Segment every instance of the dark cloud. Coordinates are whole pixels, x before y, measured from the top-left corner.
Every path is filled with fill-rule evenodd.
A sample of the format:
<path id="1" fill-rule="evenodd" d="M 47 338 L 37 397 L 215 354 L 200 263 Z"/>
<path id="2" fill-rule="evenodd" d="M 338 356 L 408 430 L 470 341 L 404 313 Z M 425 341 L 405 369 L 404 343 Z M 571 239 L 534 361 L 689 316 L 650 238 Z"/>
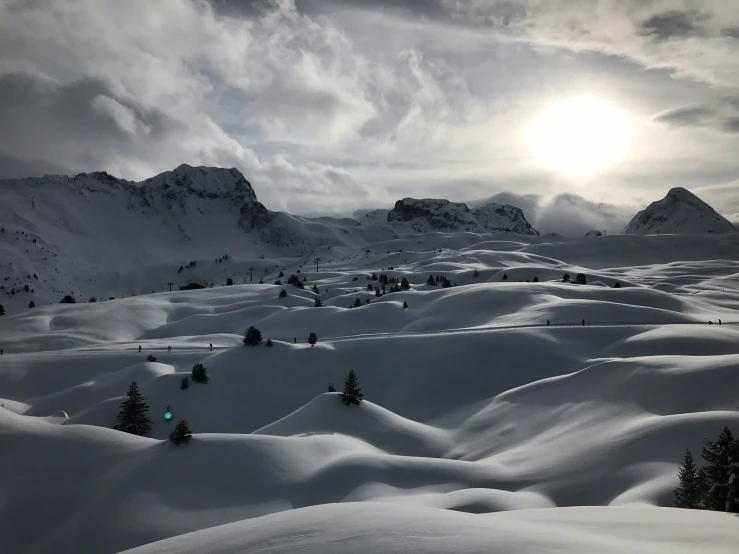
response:
<path id="1" fill-rule="evenodd" d="M 739 27 L 729 27 L 721 30 L 721 36 L 739 39 Z"/>
<path id="2" fill-rule="evenodd" d="M 707 106 L 686 106 L 658 114 L 654 120 L 670 125 L 679 126 L 695 126 L 704 125 L 712 120 L 715 115 L 715 111 Z"/>
<path id="3" fill-rule="evenodd" d="M 673 10 L 654 15 L 641 22 L 639 26 L 642 34 L 651 37 L 655 39 L 664 41 L 676 38 L 682 38 L 702 33 L 704 30 L 701 23 L 707 19 L 706 15 L 700 12 L 693 10 L 684 11 L 676 10 Z"/>
<path id="4" fill-rule="evenodd" d="M 122 155 L 143 159 L 149 157 L 147 150 L 152 141 L 159 141 L 171 136 L 177 127 L 158 110 L 146 109 L 115 93 L 104 80 L 88 78 L 65 84 L 60 84 L 33 74 L 16 72 L 0 76 L 0 149 L 7 154 L 0 159 L 0 174 L 16 173 L 19 168 L 17 159 L 39 158 L 53 160 L 50 166 L 75 171 L 85 171 L 107 165 Z"/>
<path id="5" fill-rule="evenodd" d="M 712 128 L 728 134 L 734 134 L 739 133 L 739 96 L 727 96 L 716 102 L 709 104 L 686 106 L 664 112 L 654 117 L 656 121 L 677 127 L 695 127 Z"/>
<path id="6" fill-rule="evenodd" d="M 66 174 L 71 172 L 67 167 L 46 160 L 27 158 L 22 158 L 10 155 L 8 153 L 0 151 L 0 179 L 34 177 L 41 177 L 45 175 L 53 175 Z"/>

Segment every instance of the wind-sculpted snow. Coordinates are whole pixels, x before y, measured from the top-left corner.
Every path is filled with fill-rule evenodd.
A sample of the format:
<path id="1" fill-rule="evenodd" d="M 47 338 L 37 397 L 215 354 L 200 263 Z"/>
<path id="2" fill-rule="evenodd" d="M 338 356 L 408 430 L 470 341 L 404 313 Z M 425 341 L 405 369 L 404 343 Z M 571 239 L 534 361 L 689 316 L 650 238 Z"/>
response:
<path id="1" fill-rule="evenodd" d="M 281 254 L 261 260 L 234 248 L 225 262 L 204 257 L 190 270 L 193 280 L 218 283 L 213 288 L 145 294 L 96 303 L 58 304 L 11 310 L 0 321 L 0 551 L 9 553 L 158 552 L 441 552 L 734 553 L 739 529 L 736 517 L 673 509 L 678 464 L 687 445 L 696 452 L 726 424 L 739 431 L 736 391 L 739 387 L 739 258 L 736 245 L 724 235 L 604 236 L 556 243 L 549 237 L 499 239 L 475 233 L 428 233 L 377 240 L 372 248 L 353 237 L 314 258 Z M 111 429 L 129 384 L 135 380 L 147 402 L 153 426 L 148 438 L 137 437 Z M 351 225 L 279 214 L 288 223 L 325 238 Z M 188 422 L 194 434 L 189 444 L 176 447 L 167 440 L 172 427 L 164 418 L 165 409 Z M 351 369 L 358 375 L 365 400 L 359 407 L 341 402 L 344 379 Z M 244 347 L 241 337 L 253 324 L 273 346 Z M 208 384 L 179 385 L 197 362 L 207 367 Z M 257 270 L 252 283 L 246 274 L 227 287 L 224 277 L 251 267 Z M 385 234 L 388 225 L 353 223 L 365 233 Z M 306 341 L 311 330 L 319 336 L 313 348 Z M 286 284 L 292 274 L 305 288 Z M 408 289 L 391 292 L 404 279 Z M 588 284 L 573 283 L 580 273 Z"/>

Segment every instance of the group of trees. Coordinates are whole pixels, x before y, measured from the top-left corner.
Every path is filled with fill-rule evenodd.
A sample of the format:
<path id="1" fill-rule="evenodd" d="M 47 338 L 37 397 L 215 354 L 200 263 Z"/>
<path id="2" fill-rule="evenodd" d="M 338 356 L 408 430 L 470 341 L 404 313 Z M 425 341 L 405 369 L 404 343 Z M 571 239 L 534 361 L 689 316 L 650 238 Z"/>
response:
<path id="1" fill-rule="evenodd" d="M 426 284 L 430 286 L 437 286 L 441 285 L 443 289 L 444 288 L 449 288 L 453 286 L 457 286 L 456 282 L 453 284 L 447 277 L 439 275 L 436 276 L 430 275 L 428 279 Z"/>
<path id="2" fill-rule="evenodd" d="M 262 335 L 260 330 L 253 326 L 250 326 L 245 333 L 245 335 L 242 341 L 245 346 L 251 347 L 255 347 L 262 343 L 263 340 Z M 318 339 L 316 332 L 310 332 L 308 339 L 308 343 L 313 347 L 317 343 Z M 271 339 L 267 339 L 265 346 L 269 348 L 273 346 Z"/>
<path id="3" fill-rule="evenodd" d="M 151 431 L 153 423 L 148 417 L 149 407 L 144 396 L 140 392 L 136 381 L 133 381 L 129 387 L 126 398 L 122 403 L 117 418 L 117 422 L 113 428 L 120 431 L 139 436 L 146 436 Z M 173 444 L 178 445 L 188 442 L 192 436 L 191 431 L 185 419 L 181 419 L 174 428 L 170 434 L 170 440 Z M 168 405 L 166 413 L 171 414 Z"/>
<path id="4" fill-rule="evenodd" d="M 734 437 L 730 429 L 726 425 L 716 441 L 704 440 L 702 454 L 705 464 L 700 468 L 696 466 L 691 451 L 687 448 L 679 474 L 680 485 L 675 489 L 676 506 L 680 508 L 697 509 L 739 513 L 739 440 Z"/>

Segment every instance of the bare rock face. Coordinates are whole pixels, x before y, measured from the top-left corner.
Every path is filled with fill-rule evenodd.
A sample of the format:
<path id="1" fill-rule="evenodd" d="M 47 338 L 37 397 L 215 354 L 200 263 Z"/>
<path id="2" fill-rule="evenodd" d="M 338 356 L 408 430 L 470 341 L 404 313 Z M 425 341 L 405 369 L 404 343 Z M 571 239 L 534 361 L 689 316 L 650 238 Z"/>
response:
<path id="1" fill-rule="evenodd" d="M 415 231 L 421 233 L 438 231 L 445 232 L 453 232 L 464 231 L 480 233 L 509 232 L 528 235 L 536 235 L 540 234 L 526 220 L 521 210 L 513 206 L 493 203 L 470 210 L 465 203 L 455 203 L 441 199 L 419 199 L 406 198 L 396 202 L 395 207 L 387 214 L 387 223 L 400 222 L 408 223 Z"/>
<path id="2" fill-rule="evenodd" d="M 715 211 L 712 207 L 684 188 L 672 188 L 663 199 L 652 203 L 647 208 L 636 215 L 621 234 L 649 235 L 654 234 L 730 234 L 739 233 L 736 227 L 726 219 Z"/>

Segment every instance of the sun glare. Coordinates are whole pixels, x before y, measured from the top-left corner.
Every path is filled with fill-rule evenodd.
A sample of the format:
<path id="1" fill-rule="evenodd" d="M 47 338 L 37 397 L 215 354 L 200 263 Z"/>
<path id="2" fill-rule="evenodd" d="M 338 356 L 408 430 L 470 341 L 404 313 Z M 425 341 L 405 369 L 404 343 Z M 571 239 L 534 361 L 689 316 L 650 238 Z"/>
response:
<path id="1" fill-rule="evenodd" d="M 531 149 L 541 164 L 551 169 L 572 175 L 592 175 L 614 164 L 622 158 L 629 142 L 630 126 L 625 115 L 611 105 L 593 98 L 576 98 L 556 104 L 533 125 L 529 132 L 528 141 Z"/>

